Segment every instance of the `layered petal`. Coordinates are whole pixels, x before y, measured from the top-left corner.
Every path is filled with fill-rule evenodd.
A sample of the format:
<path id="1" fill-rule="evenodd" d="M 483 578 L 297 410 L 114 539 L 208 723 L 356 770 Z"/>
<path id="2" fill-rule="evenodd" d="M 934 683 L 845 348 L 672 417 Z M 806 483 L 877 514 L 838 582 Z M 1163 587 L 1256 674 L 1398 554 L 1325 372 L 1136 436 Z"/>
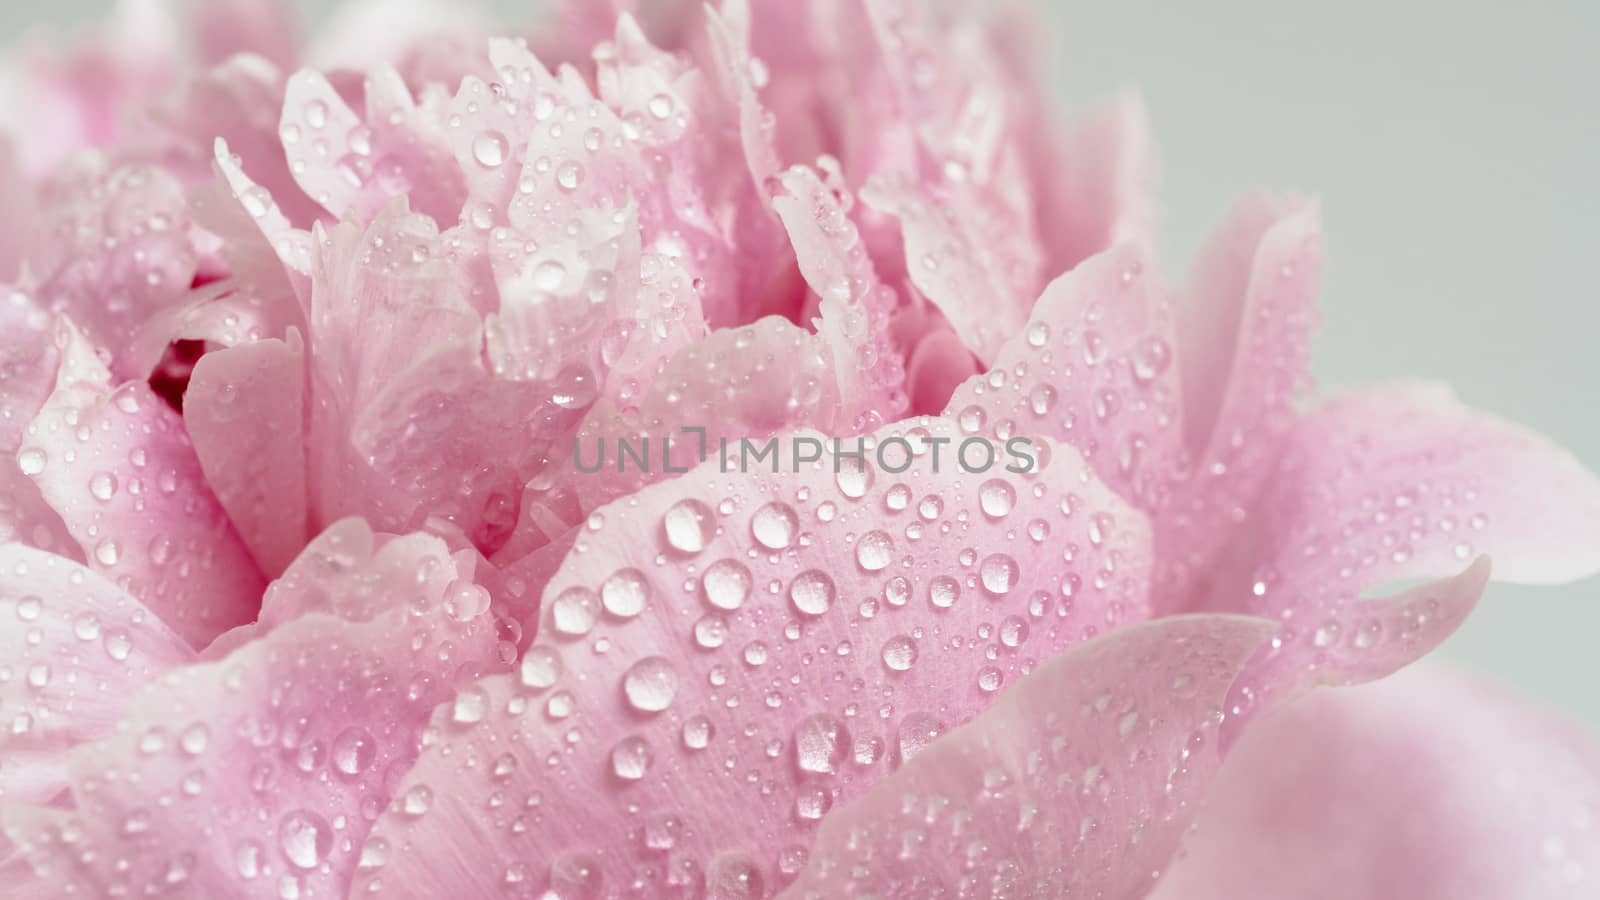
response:
<path id="1" fill-rule="evenodd" d="M 891 426 L 872 436 L 897 474 L 846 460 L 790 468 L 786 443 L 779 473 L 770 459 L 736 475 L 717 460 L 596 511 L 544 592 L 537 639 L 523 656 L 519 676 L 490 679 L 474 687 L 480 702 L 439 711 L 441 742 L 422 757 L 401 791 L 428 791 L 429 809 L 391 808 L 372 837 L 389 851 L 387 864 L 362 879 L 356 889 L 390 897 L 583 891 L 608 897 L 640 882 L 658 895 L 692 895 L 733 878 L 777 888 L 798 871 L 795 853 L 811 843 L 815 822 L 910 759 L 927 741 L 982 711 L 1001 688 L 1068 646 L 1146 614 L 1147 524 L 1097 483 L 1069 448 L 1052 449 L 1038 474 L 964 473 L 955 460 L 954 425 L 932 419 Z M 801 432 L 783 440 L 813 440 L 820 455 L 824 437 Z"/>
<path id="2" fill-rule="evenodd" d="M 72 751 L 67 760 L 71 802 L 49 810 L 9 806 L 2 812 L 7 837 L 43 877 L 65 892 L 108 897 L 159 889 L 187 897 L 342 896 L 360 859 L 366 830 L 417 753 L 431 708 L 454 695 L 455 686 L 494 669 L 494 632 L 482 607 L 465 616 L 454 595 L 472 586 L 471 572 L 458 569 L 441 540 L 419 535 L 383 544 L 366 532 L 367 554 L 351 542 L 320 545 L 290 567 L 298 586 L 279 589 L 270 612 L 308 603 L 322 608 L 283 621 L 210 662 L 182 667 L 144 688 L 115 734 Z M 326 601 L 309 601 L 305 592 L 323 592 Z"/>
<path id="3" fill-rule="evenodd" d="M 193 661 L 194 651 L 139 602 L 104 577 L 60 556 L 12 543 L 0 544 L 0 647 L 4 647 L 0 697 L 0 796 L 8 803 L 45 803 L 66 786 L 67 753 L 78 744 L 110 735 L 138 688 L 174 667 Z"/>
<path id="4" fill-rule="evenodd" d="M 207 353 L 196 364 L 184 398 L 183 421 L 203 473 L 262 572 L 272 577 L 283 571 L 307 540 L 305 365 L 299 332 L 290 330 L 288 341 L 267 340 Z"/>
<path id="5" fill-rule="evenodd" d="M 1250 900 L 1276 898 L 1360 900 L 1401 897 L 1417 900 L 1573 900 L 1592 896 L 1600 862 L 1600 754 L 1594 739 L 1525 706 L 1518 700 L 1442 668 L 1422 664 L 1368 686 L 1319 692 L 1253 724 L 1231 751 L 1181 856 L 1152 895 L 1160 900 Z"/>
<path id="6" fill-rule="evenodd" d="M 27 427 L 17 460 L 82 550 L 92 569 L 116 581 L 195 647 L 202 647 L 224 630 L 254 618 L 263 584 L 262 575 L 208 486 L 180 417 L 139 380 L 115 386 L 110 373 L 69 321 L 59 321 L 54 340 L 60 359 L 53 391 Z"/>
<path id="7" fill-rule="evenodd" d="M 1267 620 L 1222 616 L 1173 617 L 1130 626 L 1061 654 L 1024 678 L 975 720 L 937 739 L 864 796 L 825 819 L 799 879 L 782 895 L 788 898 L 980 896 L 1059 897 L 1139 897 L 1169 862 L 1221 763 L 1215 734 L 1232 680 L 1275 627 Z"/>

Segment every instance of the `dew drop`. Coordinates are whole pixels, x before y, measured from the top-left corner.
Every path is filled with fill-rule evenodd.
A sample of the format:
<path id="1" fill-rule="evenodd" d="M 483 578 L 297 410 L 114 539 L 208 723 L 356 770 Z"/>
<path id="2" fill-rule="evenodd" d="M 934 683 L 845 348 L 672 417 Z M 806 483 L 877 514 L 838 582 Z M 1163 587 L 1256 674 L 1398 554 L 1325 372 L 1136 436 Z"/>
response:
<path id="1" fill-rule="evenodd" d="M 679 680 L 677 672 L 665 657 L 653 656 L 640 660 L 632 665 L 623 675 L 623 691 L 628 703 L 634 710 L 644 713 L 655 713 L 667 709 L 671 704 L 678 690 Z"/>
<path id="2" fill-rule="evenodd" d="M 809 616 L 820 616 L 828 611 L 837 595 L 833 579 L 822 571 L 813 569 L 803 572 L 792 581 L 789 588 L 789 596 L 792 604 L 799 613 Z"/>
<path id="3" fill-rule="evenodd" d="M 564 669 L 559 653 L 555 648 L 545 645 L 534 645 L 525 653 L 520 665 L 519 674 L 522 685 L 533 690 L 544 690 L 555 684 Z"/>
<path id="4" fill-rule="evenodd" d="M 295 867 L 304 870 L 314 869 L 329 855 L 333 846 L 333 833 L 327 821 L 312 811 L 301 809 L 289 813 L 282 819 L 278 830 L 280 846 L 286 859 Z"/>
<path id="5" fill-rule="evenodd" d="M 751 532 L 754 539 L 764 547 L 770 550 L 780 550 L 789 547 L 795 539 L 798 529 L 798 517 L 794 509 L 786 503 L 774 502 L 765 505 L 756 511 L 751 521 Z"/>
<path id="6" fill-rule="evenodd" d="M 999 479 L 991 479 L 981 484 L 979 495 L 980 507 L 985 515 L 993 520 L 1008 516 L 1015 504 L 1016 496 L 1014 488 L 1006 481 Z"/>
<path id="7" fill-rule="evenodd" d="M 917 658 L 917 645 L 914 639 L 905 635 L 897 635 L 885 641 L 881 653 L 884 665 L 892 671 L 903 672 L 911 669 Z"/>
<path id="8" fill-rule="evenodd" d="M 643 611 L 650 596 L 650 586 L 643 573 L 633 568 L 626 568 L 616 572 L 602 584 L 601 591 L 602 604 L 606 612 L 615 617 L 622 619 L 634 618 Z"/>
<path id="9" fill-rule="evenodd" d="M 558 633 L 569 636 L 580 636 L 589 633 L 596 625 L 600 609 L 599 599 L 592 590 L 578 585 L 567 589 L 559 594 L 553 602 L 551 607 L 552 626 Z"/>
<path id="10" fill-rule="evenodd" d="M 686 720 L 682 727 L 682 741 L 686 749 L 693 751 L 704 750 L 709 744 L 714 734 L 714 729 L 708 718 L 702 715 L 695 715 Z"/>
<path id="11" fill-rule="evenodd" d="M 980 565 L 980 579 L 984 589 L 993 595 L 1002 596 L 1009 593 L 1019 580 L 1019 566 L 1015 559 L 1006 554 L 992 554 L 984 559 Z"/>
<path id="12" fill-rule="evenodd" d="M 687 499 L 678 502 L 668 509 L 663 518 L 663 527 L 667 542 L 673 549 L 686 554 L 700 553 L 710 540 L 715 526 L 712 511 L 705 503 L 692 499 Z"/>
<path id="13" fill-rule="evenodd" d="M 740 608 L 749 596 L 753 580 L 748 568 L 736 560 L 722 559 L 710 565 L 702 577 L 702 586 L 706 602 L 716 609 L 731 611 Z"/>
<path id="14" fill-rule="evenodd" d="M 653 754 L 649 745 L 642 737 L 630 736 L 619 741 L 612 749 L 610 758 L 613 775 L 624 781 L 637 781 L 643 778 L 653 761 Z"/>
<path id="15" fill-rule="evenodd" d="M 793 739 L 795 765 L 801 773 L 816 775 L 834 775 L 848 754 L 851 746 L 848 733 L 842 721 L 825 713 L 818 713 L 807 717 L 796 726 Z"/>
<path id="16" fill-rule="evenodd" d="M 332 757 L 335 769 L 345 775 L 356 776 L 367 770 L 375 760 L 377 753 L 377 745 L 371 734 L 360 727 L 349 727 L 340 732 L 335 738 L 332 747 Z"/>
<path id="17" fill-rule="evenodd" d="M 881 571 L 890 565 L 894 542 L 888 534 L 880 530 L 874 530 L 862 536 L 857 544 L 856 551 L 857 562 L 862 569 L 870 572 Z"/>
<path id="18" fill-rule="evenodd" d="M 929 585 L 929 599 L 933 606 L 942 609 L 951 608 L 960 597 L 960 584 L 953 576 L 941 575 L 932 579 Z"/>
<path id="19" fill-rule="evenodd" d="M 474 140 L 472 146 L 473 157 L 481 166 L 491 169 L 497 168 L 504 164 L 509 152 L 509 144 L 505 135 L 497 131 L 491 130 L 479 133 Z"/>

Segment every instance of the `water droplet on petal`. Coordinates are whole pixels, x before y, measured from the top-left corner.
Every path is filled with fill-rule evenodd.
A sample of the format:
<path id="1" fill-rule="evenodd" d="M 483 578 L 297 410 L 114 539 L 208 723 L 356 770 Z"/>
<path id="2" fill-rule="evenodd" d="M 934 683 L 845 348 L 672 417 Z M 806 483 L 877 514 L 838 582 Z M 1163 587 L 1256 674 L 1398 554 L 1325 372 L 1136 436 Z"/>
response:
<path id="1" fill-rule="evenodd" d="M 881 654 L 884 665 L 891 670 L 901 672 L 909 670 L 915 663 L 917 656 L 917 646 L 915 640 L 905 635 L 898 635 L 891 638 L 884 643 Z"/>
<path id="2" fill-rule="evenodd" d="M 334 840 L 332 831 L 327 822 L 314 812 L 302 809 L 291 812 L 281 820 L 279 828 L 279 841 L 284 857 L 294 866 L 303 870 L 315 869 L 331 852 Z"/>
<path id="3" fill-rule="evenodd" d="M 623 619 L 633 618 L 643 611 L 650 596 L 650 586 L 643 573 L 636 569 L 626 568 L 616 572 L 602 584 L 601 591 L 602 604 L 606 612 L 613 616 Z"/>
<path id="4" fill-rule="evenodd" d="M 712 510 L 705 504 L 697 500 L 688 499 L 680 501 L 667 510 L 663 519 L 663 526 L 667 542 L 672 548 L 686 554 L 700 553 L 710 540 L 715 526 Z"/>
<path id="5" fill-rule="evenodd" d="M 820 570 L 809 570 L 797 576 L 790 585 L 789 596 L 794 608 L 803 615 L 812 616 L 821 616 L 829 610 L 836 596 L 836 589 L 832 578 Z"/>
<path id="6" fill-rule="evenodd" d="M 798 516 L 792 507 L 785 503 L 773 502 L 765 505 L 756 511 L 751 521 L 751 533 L 755 540 L 764 547 L 770 550 L 780 550 L 789 547 L 794 541 L 798 528 Z"/>
<path id="7" fill-rule="evenodd" d="M 623 692 L 630 706 L 638 712 L 653 713 L 663 711 L 670 706 L 676 694 L 679 683 L 678 674 L 669 661 L 662 657 L 654 656 L 640 660 L 630 667 L 623 676 Z"/>
<path id="8" fill-rule="evenodd" d="M 525 687 L 535 690 L 543 690 L 553 686 L 562 673 L 563 665 L 558 651 L 546 645 L 534 645 L 525 653 L 520 666 L 520 680 Z"/>
<path id="9" fill-rule="evenodd" d="M 497 131 L 490 130 L 478 134 L 471 145 L 474 158 L 483 167 L 491 169 L 498 168 L 505 162 L 509 152 L 509 144 L 505 135 Z"/>
<path id="10" fill-rule="evenodd" d="M 377 756 L 377 744 L 370 733 L 360 727 L 351 727 L 343 730 L 335 737 L 332 748 L 334 767 L 341 773 L 352 776 L 359 775 L 371 766 Z"/>
<path id="11" fill-rule="evenodd" d="M 880 530 L 874 530 L 862 536 L 857 544 L 856 550 L 857 562 L 864 571 L 880 571 L 890 565 L 893 548 L 893 542 L 888 534 Z"/>
<path id="12" fill-rule="evenodd" d="M 750 594 L 753 579 L 747 567 L 734 559 L 722 559 L 710 565 L 702 577 L 702 585 L 707 603 L 720 610 L 731 611 L 741 607 Z"/>
<path id="13" fill-rule="evenodd" d="M 552 626 L 558 633 L 569 636 L 580 636 L 589 633 L 596 625 L 600 609 L 600 600 L 591 589 L 575 586 L 565 590 L 555 598 L 551 606 Z"/>
<path id="14" fill-rule="evenodd" d="M 632 736 L 623 739 L 614 746 L 611 752 L 612 771 L 618 778 L 627 781 L 636 781 L 642 779 L 648 770 L 653 760 L 653 754 L 648 743 L 642 737 Z"/>
<path id="15" fill-rule="evenodd" d="M 823 712 L 806 717 L 796 727 L 793 740 L 796 767 L 803 773 L 818 775 L 834 775 L 850 751 L 849 735 L 842 721 Z"/>

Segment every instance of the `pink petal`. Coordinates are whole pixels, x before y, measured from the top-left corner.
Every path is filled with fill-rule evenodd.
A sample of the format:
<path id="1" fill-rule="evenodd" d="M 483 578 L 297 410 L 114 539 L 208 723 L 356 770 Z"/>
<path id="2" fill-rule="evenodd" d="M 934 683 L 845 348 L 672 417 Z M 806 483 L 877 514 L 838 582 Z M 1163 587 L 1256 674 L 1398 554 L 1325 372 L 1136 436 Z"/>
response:
<path id="1" fill-rule="evenodd" d="M 50 877 L 62 892 L 104 896 L 181 886 L 197 897 L 280 898 L 285 892 L 302 896 L 343 896 L 360 855 L 369 822 L 389 802 L 396 779 L 413 762 L 429 712 L 455 694 L 454 685 L 493 669 L 493 632 L 483 615 L 463 625 L 453 594 L 476 589 L 461 578 L 440 540 L 419 535 L 405 553 L 295 563 L 294 572 L 320 571 L 336 585 L 375 579 L 389 588 L 362 605 L 342 608 L 352 619 L 317 612 L 292 619 L 214 661 L 175 669 L 140 693 L 117 733 L 70 753 L 71 806 L 50 817 L 7 806 L 6 833 L 42 876 Z"/>
<path id="2" fill-rule="evenodd" d="M 1052 116 L 1042 113 L 1021 124 L 1034 133 L 1027 161 L 1031 180 L 1045 195 L 1035 203 L 1037 230 L 1046 250 L 1046 273 L 1066 272 L 1090 256 L 1125 242 L 1153 245 L 1155 226 L 1155 155 L 1148 114 L 1139 95 L 1127 91 L 1057 137 L 1050 135 Z M 1050 99 L 1042 97 L 1037 100 L 1042 110 Z"/>
<path id="3" fill-rule="evenodd" d="M 808 846 L 817 815 L 862 793 L 933 734 L 958 725 L 988 706 L 996 690 L 1062 649 L 1145 613 L 1146 522 L 1100 486 L 1069 449 L 1055 449 L 1040 475 L 961 474 L 949 444 L 937 472 L 927 456 L 904 475 L 828 465 L 721 474 L 717 460 L 602 509 L 592 516 L 545 592 L 538 638 L 523 658 L 520 676 L 482 681 L 482 718 L 446 708 L 437 718 L 441 742 L 426 752 L 399 792 L 431 789 L 431 811 L 389 810 L 370 840 L 389 850 L 387 864 L 359 878 L 359 890 L 392 896 L 477 896 L 522 883 L 532 892 L 625 885 L 647 873 L 662 895 L 742 871 L 777 888 L 787 848 Z M 888 427 L 875 436 L 880 443 L 909 433 L 931 455 L 934 439 L 958 439 L 954 424 L 933 419 Z"/>
<path id="4" fill-rule="evenodd" d="M 1593 881 L 1600 868 L 1600 834 L 1592 825 L 1600 800 L 1600 755 L 1592 739 L 1523 706 L 1522 702 L 1441 668 L 1418 666 L 1375 684 L 1318 693 L 1256 723 L 1232 750 L 1183 853 L 1154 894 L 1160 900 L 1246 900 L 1292 897 L 1302 900 L 1358 900 L 1403 897 L 1413 900 L 1573 900 L 1593 896 Z"/>
<path id="5" fill-rule="evenodd" d="M 1315 206 L 1301 201 L 1252 198 L 1240 205 L 1202 251 L 1183 305 L 1179 307 L 1177 354 L 1183 381 L 1183 426 L 1192 460 L 1191 476 L 1168 503 L 1161 540 L 1168 563 L 1158 579 L 1170 586 L 1164 591 L 1179 609 L 1191 594 L 1191 585 L 1229 537 L 1233 524 L 1245 515 L 1270 474 L 1285 436 L 1297 420 L 1294 405 L 1308 386 L 1309 335 L 1316 322 L 1315 301 L 1321 266 L 1319 217 Z"/>
<path id="6" fill-rule="evenodd" d="M 93 344 L 113 351 L 113 370 L 123 378 L 143 378 L 149 374 L 132 365 L 135 333 L 144 320 L 182 302 L 197 272 L 196 256 L 189 237 L 189 215 L 183 189 L 177 181 L 160 170 L 143 166 L 129 166 L 105 171 L 94 165 L 65 173 L 40 194 L 46 212 L 28 258 L 30 292 L 52 311 L 64 312 L 78 322 Z"/>
<path id="7" fill-rule="evenodd" d="M 869 205 L 898 219 L 904 236 L 906 270 L 913 285 L 941 310 L 970 348 L 985 364 L 993 359 L 1006 339 L 1019 331 L 1027 318 L 1040 273 L 1036 247 L 1031 246 L 1030 226 L 1002 207 L 990 205 L 971 187 L 952 187 L 942 196 L 903 178 L 875 178 L 862 192 Z"/>
<path id="8" fill-rule="evenodd" d="M 288 341 L 268 340 L 208 353 L 196 364 L 184 399 L 183 418 L 200 467 L 261 570 L 270 577 L 281 573 L 307 539 L 307 512 L 303 346 L 297 331 L 290 330 Z"/>
<path id="9" fill-rule="evenodd" d="M 10 211 L 5 221 L 0 223 L 0 283 L 9 283 L 17 277 L 26 252 L 28 231 L 24 224 L 35 217 L 32 185 L 21 167 L 14 144 L 5 136 L 0 134 L 0 207 Z"/>
<path id="10" fill-rule="evenodd" d="M 1289 434 L 1275 472 L 1229 556 L 1211 571 L 1209 606 L 1282 617 L 1288 625 L 1270 664 L 1296 670 L 1321 680 L 1348 681 L 1377 677 L 1420 655 L 1450 633 L 1476 600 L 1488 574 L 1482 562 L 1457 578 L 1380 600 L 1361 600 L 1366 593 L 1397 582 L 1452 575 L 1483 553 L 1493 557 L 1498 577 L 1541 584 L 1570 580 L 1600 571 L 1600 480 L 1568 453 L 1532 432 L 1462 407 L 1445 388 L 1423 385 L 1398 385 L 1359 392 L 1334 401 L 1304 419 Z"/>
<path id="11" fill-rule="evenodd" d="M 110 373 L 70 323 L 60 322 L 55 343 L 61 355 L 55 389 L 26 430 L 18 461 L 81 547 L 92 569 L 113 579 L 195 647 L 201 647 L 224 630 L 254 617 L 263 582 L 261 574 L 208 487 L 179 417 L 141 381 L 114 387 Z"/>
<path id="12" fill-rule="evenodd" d="M 262 57 L 283 71 L 293 68 L 298 56 L 298 40 L 294 5 L 280 0 L 212 0 L 194 6 L 192 22 L 203 63 L 214 65 L 226 61 L 237 54 L 247 53 Z"/>
<path id="13" fill-rule="evenodd" d="M 1025 677 L 973 721 L 933 742 L 863 797 L 824 820 L 801 878 L 782 895 L 787 898 L 983 896 L 1139 897 L 1169 861 L 1221 762 L 1214 733 L 1223 696 L 1248 657 L 1272 632 L 1272 623 L 1238 616 L 1175 617 L 1128 627 L 1064 653 Z"/>
<path id="14" fill-rule="evenodd" d="M 970 378 L 953 393 L 945 412 L 974 432 L 1036 435 L 1071 444 L 1091 462 L 1103 480 L 1148 510 L 1159 510 L 1184 465 L 1171 301 L 1167 290 L 1141 246 L 1129 243 L 1090 258 L 1049 284 L 1035 305 L 1032 320 L 1000 349 L 987 373 Z"/>
<path id="15" fill-rule="evenodd" d="M 110 735 L 137 688 L 171 668 L 192 661 L 193 650 L 138 601 L 101 576 L 57 555 L 14 544 L 0 544 L 0 623 L 0 645 L 10 676 L 0 682 L 0 792 L 9 802 L 44 803 L 65 787 L 66 753 L 77 744 Z"/>
<path id="16" fill-rule="evenodd" d="M 38 414 L 53 389 L 59 356 L 50 331 L 51 318 L 25 294 L 0 287 L 6 296 L 0 299 L 0 542 L 14 541 L 53 552 L 81 562 L 85 558 L 58 515 L 44 500 L 37 486 L 25 472 L 39 464 L 35 458 L 18 459 L 27 424 Z"/>

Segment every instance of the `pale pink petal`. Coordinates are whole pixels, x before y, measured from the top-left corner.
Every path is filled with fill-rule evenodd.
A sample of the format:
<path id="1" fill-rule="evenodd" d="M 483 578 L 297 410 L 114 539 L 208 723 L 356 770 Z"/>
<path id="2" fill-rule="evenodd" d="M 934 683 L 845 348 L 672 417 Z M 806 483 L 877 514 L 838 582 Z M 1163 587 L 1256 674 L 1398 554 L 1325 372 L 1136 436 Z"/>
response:
<path id="1" fill-rule="evenodd" d="M 786 230 L 803 277 L 818 299 L 816 328 L 832 359 L 840 402 L 835 419 L 820 426 L 834 434 L 855 434 L 901 418 L 907 407 L 904 369 L 890 336 L 890 318 L 898 301 L 894 290 L 880 283 L 856 225 L 847 216 L 837 196 L 809 168 L 793 167 L 780 177 L 785 193 L 772 200 Z"/>
<path id="2" fill-rule="evenodd" d="M 1191 458 L 1190 477 L 1167 504 L 1160 541 L 1166 561 L 1159 578 L 1174 609 L 1190 601 L 1194 581 L 1248 511 L 1270 474 L 1287 433 L 1297 421 L 1295 404 L 1308 389 L 1309 336 L 1317 321 L 1315 302 L 1321 267 L 1320 224 L 1316 205 L 1297 200 L 1256 197 L 1241 203 L 1203 249 L 1178 313 L 1177 360 L 1182 376 L 1183 428 Z"/>
<path id="3" fill-rule="evenodd" d="M 1521 702 L 1447 670 L 1423 665 L 1370 685 L 1318 693 L 1254 724 L 1228 757 L 1183 852 L 1153 895 L 1161 900 L 1389 900 L 1577 900 L 1592 897 L 1600 862 L 1600 754 L 1593 739 L 1524 706 Z"/>
<path id="4" fill-rule="evenodd" d="M 1174 314 L 1167 289 L 1139 244 L 1125 244 L 1088 259 L 1050 284 L 1036 303 L 1031 321 L 998 352 L 988 372 L 970 378 L 953 393 L 945 412 L 973 433 L 1038 436 L 1071 444 L 1091 462 L 1102 479 L 1147 510 L 1158 510 L 1182 472 L 1185 457 L 1181 431 L 1180 389 L 1174 357 Z"/>
<path id="5" fill-rule="evenodd" d="M 782 896 L 791 900 L 856 897 L 1007 896 L 1050 897 L 1141 897 L 1175 851 L 1221 763 L 1215 733 L 1224 696 L 1246 659 L 1273 631 L 1270 621 L 1240 617 L 1202 616 L 1172 618 L 1131 626 L 1059 655 L 1023 679 L 973 721 L 933 742 L 863 797 L 824 820 L 802 876 Z"/>
<path id="6" fill-rule="evenodd" d="M 295 5 L 284 0 L 208 0 L 193 4 L 192 23 L 202 62 L 211 65 L 225 62 L 237 54 L 252 54 L 266 59 L 281 70 L 292 69 L 297 60 L 299 41 Z"/>
<path id="7" fill-rule="evenodd" d="M 44 803 L 65 787 L 67 751 L 78 744 L 110 734 L 137 688 L 173 667 L 193 660 L 193 650 L 135 599 L 98 574 L 59 556 L 14 544 L 2 544 L 0 550 L 0 644 L 9 676 L 0 680 L 0 796 L 11 802 Z"/>
<path id="8" fill-rule="evenodd" d="M 56 344 L 61 356 L 54 391 L 28 426 L 17 459 L 82 548 L 91 568 L 117 582 L 195 647 L 201 647 L 223 631 L 254 617 L 264 579 L 206 482 L 179 416 L 139 380 L 115 386 L 109 372 L 72 325 L 62 320 L 57 327 Z"/>
<path id="9" fill-rule="evenodd" d="M 134 336 L 143 321 L 183 301 L 197 271 L 197 259 L 189 237 L 189 215 L 182 186 L 162 170 L 140 165 L 105 170 L 95 163 L 63 173 L 40 193 L 46 211 L 28 255 L 28 289 L 46 308 L 72 316 L 94 345 L 112 350 L 112 369 L 122 378 L 142 378 L 150 374 L 134 366 Z"/>
<path id="10" fill-rule="evenodd" d="M 1020 124 L 1034 133 L 1027 160 L 1031 180 L 1045 194 L 1035 203 L 1036 229 L 1046 249 L 1045 271 L 1052 274 L 1067 271 L 1092 255 L 1126 241 L 1152 245 L 1155 231 L 1155 157 L 1148 114 L 1139 95 L 1127 91 L 1067 129 L 1058 137 L 1051 137 L 1053 117 L 1043 112 Z M 1040 110 L 1050 101 L 1040 97 Z"/>
<path id="11" fill-rule="evenodd" d="M 1513 581 L 1556 584 L 1600 571 L 1600 479 L 1569 454 L 1533 432 L 1462 407 L 1446 388 L 1404 384 L 1371 389 L 1335 400 L 1302 420 L 1288 435 L 1277 468 L 1229 553 L 1207 573 L 1208 605 L 1282 618 L 1287 624 L 1270 665 L 1298 671 L 1317 681 L 1352 681 L 1377 677 L 1420 655 L 1450 633 L 1476 600 L 1488 575 L 1486 563 L 1466 568 L 1479 555 L 1492 556 L 1496 576 Z M 1362 600 L 1368 593 L 1399 582 L 1450 575 L 1468 569 L 1457 578 L 1380 600 Z M 1260 704 L 1260 694 L 1241 702 Z"/>
<path id="12" fill-rule="evenodd" d="M 661 896 L 743 872 L 776 890 L 796 868 L 779 861 L 809 844 L 827 807 L 858 796 L 935 734 L 959 725 L 987 706 L 1001 688 L 1068 646 L 1145 615 L 1148 525 L 1096 482 L 1070 449 L 1058 448 L 1037 475 L 963 474 L 953 462 L 959 433 L 952 423 L 931 419 L 894 425 L 874 435 L 879 445 L 915 441 L 923 454 L 904 475 L 828 463 L 722 474 L 719 460 L 596 511 L 544 592 L 537 640 L 524 656 L 520 674 L 480 682 L 482 705 L 445 707 L 437 717 L 441 742 L 423 754 L 368 844 L 386 849 L 388 862 L 359 878 L 356 890 L 382 896 L 475 896 L 512 888 L 530 894 L 622 885 L 647 874 Z M 429 790 L 432 808 L 407 808 L 404 796 Z"/>
<path id="13" fill-rule="evenodd" d="M 1039 258 L 1027 232 L 1032 227 L 1004 209 L 987 205 L 971 186 L 951 186 L 943 197 L 900 177 L 875 178 L 863 191 L 863 198 L 874 208 L 898 218 L 904 237 L 906 270 L 912 284 L 941 310 L 970 349 L 985 363 L 994 359 L 1006 339 L 1019 332 L 1027 319 L 1040 274 Z"/>
<path id="14" fill-rule="evenodd" d="M 910 409 L 913 414 L 931 414 L 943 411 L 961 384 L 979 373 L 979 365 L 976 358 L 955 333 L 946 327 L 938 329 L 916 343 L 906 362 L 906 388 Z"/>
<path id="15" fill-rule="evenodd" d="M 355 606 L 336 604 L 350 619 L 317 612 L 292 619 L 214 661 L 174 669 L 140 693 L 116 734 L 74 750 L 69 757 L 70 807 L 57 816 L 36 816 L 14 806 L 5 808 L 7 837 L 62 892 L 95 896 L 138 895 L 156 886 L 205 897 L 342 896 L 361 856 L 366 830 L 419 750 L 422 730 L 433 707 L 455 696 L 455 685 L 493 671 L 494 636 L 486 615 L 462 624 L 453 593 L 477 588 L 461 578 L 440 540 L 420 536 L 403 553 L 342 560 L 390 588 Z M 357 584 L 361 576 L 339 571 L 340 559 L 307 564 L 336 580 Z"/>
<path id="16" fill-rule="evenodd" d="M 27 473 L 42 463 L 37 457 L 18 458 L 27 425 L 38 414 L 54 387 L 59 353 L 52 339 L 50 316 L 23 293 L 0 287 L 4 295 L 0 302 L 0 542 L 15 541 L 82 561 L 84 556 L 57 513 L 46 502 Z"/>
<path id="17" fill-rule="evenodd" d="M 272 339 L 207 353 L 196 364 L 184 398 L 183 419 L 203 473 L 263 573 L 272 578 L 281 572 L 307 540 L 307 512 L 303 346 L 297 331 L 290 330 L 288 342 Z"/>
<path id="18" fill-rule="evenodd" d="M 0 133 L 0 207 L 9 211 L 5 220 L 0 223 L 0 283 L 9 283 L 17 277 L 26 251 L 28 232 L 26 224 L 34 219 L 33 186 L 22 169 L 13 142 Z"/>

